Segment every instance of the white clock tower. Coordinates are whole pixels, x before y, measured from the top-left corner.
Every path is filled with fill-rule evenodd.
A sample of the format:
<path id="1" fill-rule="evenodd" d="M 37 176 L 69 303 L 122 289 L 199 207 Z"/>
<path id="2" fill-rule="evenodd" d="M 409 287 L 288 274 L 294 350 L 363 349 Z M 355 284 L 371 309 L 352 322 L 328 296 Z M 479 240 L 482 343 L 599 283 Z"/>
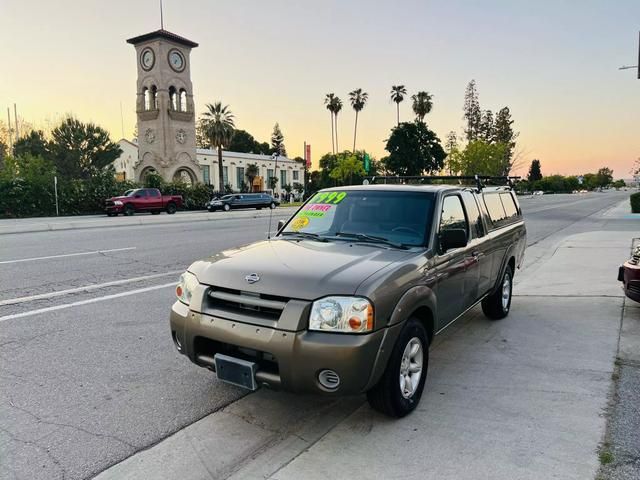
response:
<path id="1" fill-rule="evenodd" d="M 190 77 L 190 53 L 198 44 L 163 29 L 129 39 L 126 42 L 135 46 L 137 61 L 137 99 L 136 103 L 138 138 L 138 159 L 134 166 L 135 180 L 142 180 L 147 173 L 155 170 L 167 181 L 179 179 L 189 183 L 202 181 L 202 173 L 196 158 L 195 127 L 195 117 L 192 84 Z"/>

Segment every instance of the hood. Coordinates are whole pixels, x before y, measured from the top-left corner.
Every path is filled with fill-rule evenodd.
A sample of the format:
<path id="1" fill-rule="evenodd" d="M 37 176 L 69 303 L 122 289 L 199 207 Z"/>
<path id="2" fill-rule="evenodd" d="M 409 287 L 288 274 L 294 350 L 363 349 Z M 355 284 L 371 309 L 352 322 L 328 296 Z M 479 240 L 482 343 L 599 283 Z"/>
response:
<path id="1" fill-rule="evenodd" d="M 132 197 L 122 196 L 117 196 L 109 198 L 105 199 L 108 201 L 113 201 L 118 200 L 122 201 L 130 198 Z"/>
<path id="2" fill-rule="evenodd" d="M 205 260 L 195 262 L 189 269 L 204 284 L 244 291 L 293 298 L 312 300 L 331 294 L 352 295 L 363 281 L 376 272 L 415 253 L 405 250 L 381 248 L 379 245 L 354 243 L 344 241 L 326 242 L 318 242 L 310 240 L 278 240 L 258 242 L 241 248 L 224 251 Z M 245 280 L 245 276 L 256 273 L 261 279 L 251 285 Z"/>

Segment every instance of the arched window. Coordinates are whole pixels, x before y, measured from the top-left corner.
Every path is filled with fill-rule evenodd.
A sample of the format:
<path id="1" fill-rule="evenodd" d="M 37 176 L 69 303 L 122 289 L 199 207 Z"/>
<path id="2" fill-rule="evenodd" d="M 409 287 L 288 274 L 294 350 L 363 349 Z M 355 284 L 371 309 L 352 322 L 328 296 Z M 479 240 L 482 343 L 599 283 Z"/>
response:
<path id="1" fill-rule="evenodd" d="M 177 92 L 175 87 L 171 86 L 169 89 L 169 101 L 170 109 L 175 111 L 180 109 L 179 108 L 179 100 Z"/>
<path id="2" fill-rule="evenodd" d="M 187 112 L 188 108 L 187 107 L 187 94 L 185 89 L 181 89 L 180 92 L 180 110 L 184 112 Z"/>
<path id="3" fill-rule="evenodd" d="M 143 105 L 144 110 L 150 110 L 151 108 L 151 101 L 149 89 L 145 86 L 142 91 L 143 93 L 143 97 L 144 107 Z"/>
<path id="4" fill-rule="evenodd" d="M 155 110 L 158 108 L 157 99 L 157 87 L 154 85 L 152 85 L 150 91 L 151 100 L 150 105 L 151 103 L 151 109 Z"/>

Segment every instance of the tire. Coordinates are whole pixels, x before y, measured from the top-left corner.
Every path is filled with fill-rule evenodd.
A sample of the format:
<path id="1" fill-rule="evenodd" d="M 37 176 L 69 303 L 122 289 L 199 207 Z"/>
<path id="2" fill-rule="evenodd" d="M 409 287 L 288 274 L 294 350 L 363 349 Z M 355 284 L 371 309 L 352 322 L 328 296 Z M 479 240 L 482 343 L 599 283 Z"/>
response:
<path id="1" fill-rule="evenodd" d="M 264 207 L 256 207 L 256 210 L 260 210 Z"/>
<path id="2" fill-rule="evenodd" d="M 231 209 L 230 208 L 229 204 L 224 204 L 223 206 L 223 210 L 226 212 L 227 212 Z"/>
<path id="3" fill-rule="evenodd" d="M 206 209 L 210 212 L 212 212 L 215 210 L 213 208 L 209 207 Z"/>
<path id="4" fill-rule="evenodd" d="M 366 394 L 371 408 L 391 417 L 401 418 L 413 411 L 419 403 L 424 387 L 427 374 L 429 353 L 428 348 L 429 343 L 427 333 L 422 323 L 417 318 L 410 318 L 403 328 L 394 346 L 385 371 L 379 382 Z M 413 365 L 421 363 L 419 372 L 410 372 L 407 368 L 413 364 L 411 361 L 407 366 L 406 354 L 416 361 Z M 419 349 L 412 358 L 410 353 L 415 349 L 414 345 L 419 345 Z M 402 375 L 401 371 L 407 371 L 407 376 Z M 407 389 L 403 392 L 402 387 L 403 383 Z M 418 373 L 417 380 L 412 377 Z M 420 352 L 420 359 L 417 357 Z"/>
<path id="5" fill-rule="evenodd" d="M 152 215 L 159 215 L 161 212 L 157 210 L 153 210 L 152 212 L 151 210 Z"/>
<path id="6" fill-rule="evenodd" d="M 482 302 L 482 310 L 487 317 L 493 320 L 498 320 L 506 317 L 509 314 L 512 297 L 513 277 L 513 272 L 511 266 L 508 264 L 500 282 L 500 286 L 497 291 L 485 298 Z"/>
<path id="7" fill-rule="evenodd" d="M 135 212 L 135 208 L 130 204 L 126 204 L 128 205 L 125 205 L 123 213 L 126 216 L 133 216 Z"/>
<path id="8" fill-rule="evenodd" d="M 177 207 L 175 203 L 171 202 L 167 204 L 166 208 L 166 212 L 169 214 L 175 214 L 177 210 Z"/>
<path id="9" fill-rule="evenodd" d="M 113 213 L 113 212 L 107 212 L 107 216 L 110 217 L 111 217 L 118 215 Z"/>
<path id="10" fill-rule="evenodd" d="M 276 208 L 276 204 L 273 202 L 271 202 L 269 206 L 270 209 L 274 209 Z"/>

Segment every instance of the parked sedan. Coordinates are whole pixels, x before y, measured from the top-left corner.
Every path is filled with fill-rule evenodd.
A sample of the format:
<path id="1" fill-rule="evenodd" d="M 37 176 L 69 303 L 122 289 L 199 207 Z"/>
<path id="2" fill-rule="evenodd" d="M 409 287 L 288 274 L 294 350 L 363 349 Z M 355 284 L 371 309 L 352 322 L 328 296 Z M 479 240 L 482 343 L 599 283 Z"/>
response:
<path id="1" fill-rule="evenodd" d="M 631 258 L 619 267 L 618 280 L 623 282 L 623 288 L 627 297 L 640 303 L 640 239 L 634 239 Z"/>
<path id="2" fill-rule="evenodd" d="M 263 208 L 269 208 L 273 209 L 280 205 L 280 201 L 268 194 L 262 193 L 246 193 L 242 194 L 234 194 L 226 195 L 219 199 L 213 199 L 205 205 L 210 212 L 218 210 L 228 211 L 232 209 L 254 208 L 259 210 Z"/>

